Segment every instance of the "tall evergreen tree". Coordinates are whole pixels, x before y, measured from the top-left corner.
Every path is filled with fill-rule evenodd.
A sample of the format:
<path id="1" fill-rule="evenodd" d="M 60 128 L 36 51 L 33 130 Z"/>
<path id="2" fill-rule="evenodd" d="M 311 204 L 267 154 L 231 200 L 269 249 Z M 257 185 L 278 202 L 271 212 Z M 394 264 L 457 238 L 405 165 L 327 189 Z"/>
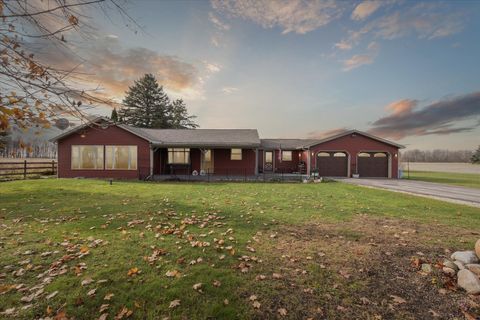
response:
<path id="1" fill-rule="evenodd" d="M 189 114 L 185 102 L 181 99 L 177 99 L 172 102 L 170 106 L 169 111 L 170 124 L 171 128 L 180 129 L 186 129 L 188 128 L 193 129 L 199 127 L 193 120 L 197 117 Z"/>
<path id="2" fill-rule="evenodd" d="M 168 97 L 161 86 L 159 86 L 155 78 L 152 74 L 146 74 L 140 79 L 134 82 L 134 85 L 129 88 L 123 101 L 124 107 L 119 112 L 119 116 L 123 123 L 137 127 L 150 128 L 168 128 L 168 110 L 170 102 Z"/>
<path id="3" fill-rule="evenodd" d="M 111 120 L 115 122 L 118 122 L 118 114 L 116 109 L 115 107 L 112 111 L 111 116 Z"/>
<path id="4" fill-rule="evenodd" d="M 471 158 L 471 162 L 474 164 L 480 164 L 480 145 L 475 152 L 473 154 Z"/>

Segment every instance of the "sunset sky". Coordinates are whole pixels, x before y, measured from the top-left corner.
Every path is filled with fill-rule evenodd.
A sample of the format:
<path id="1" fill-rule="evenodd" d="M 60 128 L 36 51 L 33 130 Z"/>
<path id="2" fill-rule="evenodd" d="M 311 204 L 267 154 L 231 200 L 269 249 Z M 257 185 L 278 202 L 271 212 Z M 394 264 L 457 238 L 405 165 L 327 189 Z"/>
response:
<path id="1" fill-rule="evenodd" d="M 148 71 L 153 73 L 171 96 L 184 98 L 191 113 L 197 115 L 201 128 L 258 128 L 262 138 L 292 137 L 305 138 L 318 137 L 344 128 L 364 130 L 406 145 L 410 148 L 448 148 L 452 149 L 473 148 L 480 143 L 480 1 L 422 2 L 395 0 L 353 2 L 341 1 L 220 1 L 135 1 L 128 4 L 128 13 L 144 28 L 136 33 L 115 17 L 111 21 L 99 13 L 92 13 L 99 35 L 78 50 L 85 61 L 81 67 L 91 75 L 88 81 L 105 89 L 103 94 L 121 99 L 128 85 Z M 73 63 L 70 58 L 46 51 L 52 60 Z M 95 113 L 109 114 L 110 110 L 96 108 Z"/>

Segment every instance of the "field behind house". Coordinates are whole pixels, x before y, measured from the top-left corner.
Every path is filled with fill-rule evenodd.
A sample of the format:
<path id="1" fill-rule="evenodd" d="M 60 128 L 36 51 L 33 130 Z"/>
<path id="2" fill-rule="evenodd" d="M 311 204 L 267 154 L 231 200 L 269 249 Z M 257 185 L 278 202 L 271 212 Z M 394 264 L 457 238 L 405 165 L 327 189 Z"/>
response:
<path id="1" fill-rule="evenodd" d="M 449 319 L 478 314 L 480 301 L 461 292 L 436 267 L 431 275 L 418 272 L 419 260 L 434 264 L 453 250 L 471 248 L 480 234 L 480 209 L 340 183 L 305 184 L 233 183 L 164 183 L 116 182 L 112 185 L 100 180 L 66 179 L 44 179 L 0 183 L 0 319 L 27 319 L 49 317 L 84 319 L 120 319 L 129 317 L 135 319 L 402 319 Z"/>

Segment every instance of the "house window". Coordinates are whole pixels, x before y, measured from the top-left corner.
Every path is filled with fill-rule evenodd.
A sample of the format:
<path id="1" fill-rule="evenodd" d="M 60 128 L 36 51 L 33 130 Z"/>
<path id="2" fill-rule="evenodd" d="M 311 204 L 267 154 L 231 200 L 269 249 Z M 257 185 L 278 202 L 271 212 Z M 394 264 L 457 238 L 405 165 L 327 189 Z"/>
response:
<path id="1" fill-rule="evenodd" d="M 106 169 L 113 170 L 137 170 L 137 146 L 105 146 L 105 155 L 106 159 L 105 164 Z"/>
<path id="2" fill-rule="evenodd" d="M 361 152 L 363 153 L 359 153 L 358 156 L 359 157 L 370 157 L 370 155 L 371 154 L 367 153 Z"/>
<path id="3" fill-rule="evenodd" d="M 330 153 L 325 152 L 321 152 L 316 156 L 321 157 L 330 157 Z"/>
<path id="4" fill-rule="evenodd" d="M 376 153 L 375 152 L 374 157 L 386 157 L 388 156 L 384 153 Z"/>
<path id="5" fill-rule="evenodd" d="M 71 150 L 71 168 L 73 169 L 98 170 L 104 170 L 104 147 L 101 145 L 72 145 Z"/>
<path id="6" fill-rule="evenodd" d="M 188 148 L 169 148 L 168 151 L 168 163 L 171 164 L 189 164 L 190 160 L 190 149 Z"/>
<path id="7" fill-rule="evenodd" d="M 337 152 L 336 154 L 335 152 L 333 156 L 336 157 L 346 157 L 346 154 L 342 152 Z"/>
<path id="8" fill-rule="evenodd" d="M 231 151 L 231 160 L 242 160 L 242 149 L 234 148 L 232 148 Z"/>
<path id="9" fill-rule="evenodd" d="M 292 161 L 292 151 L 282 151 L 282 161 Z"/>

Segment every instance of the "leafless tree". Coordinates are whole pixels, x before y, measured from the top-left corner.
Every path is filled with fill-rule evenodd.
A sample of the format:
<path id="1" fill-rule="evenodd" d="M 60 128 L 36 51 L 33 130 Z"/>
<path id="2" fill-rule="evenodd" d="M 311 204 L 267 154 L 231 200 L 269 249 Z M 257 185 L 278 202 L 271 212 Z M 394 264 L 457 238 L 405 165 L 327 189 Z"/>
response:
<path id="1" fill-rule="evenodd" d="M 66 50 L 73 50 L 68 44 L 73 38 L 77 47 L 92 38 L 96 31 L 92 26 L 92 19 L 88 14 L 94 8 L 108 16 L 114 10 L 116 15 L 120 16 L 123 22 L 133 28 L 139 28 L 135 21 L 130 17 L 124 8 L 125 3 L 118 3 L 122 0 L 0 0 L 0 132 L 5 132 L 9 126 L 14 124 L 20 127 L 48 127 L 60 117 L 74 117 L 78 119 L 85 119 L 85 110 L 99 104 L 112 104 L 110 100 L 94 95 L 99 88 L 83 88 L 78 85 L 78 73 L 75 67 L 65 70 L 60 67 L 42 62 L 37 53 L 35 43 L 45 45 L 53 45 Z"/>

